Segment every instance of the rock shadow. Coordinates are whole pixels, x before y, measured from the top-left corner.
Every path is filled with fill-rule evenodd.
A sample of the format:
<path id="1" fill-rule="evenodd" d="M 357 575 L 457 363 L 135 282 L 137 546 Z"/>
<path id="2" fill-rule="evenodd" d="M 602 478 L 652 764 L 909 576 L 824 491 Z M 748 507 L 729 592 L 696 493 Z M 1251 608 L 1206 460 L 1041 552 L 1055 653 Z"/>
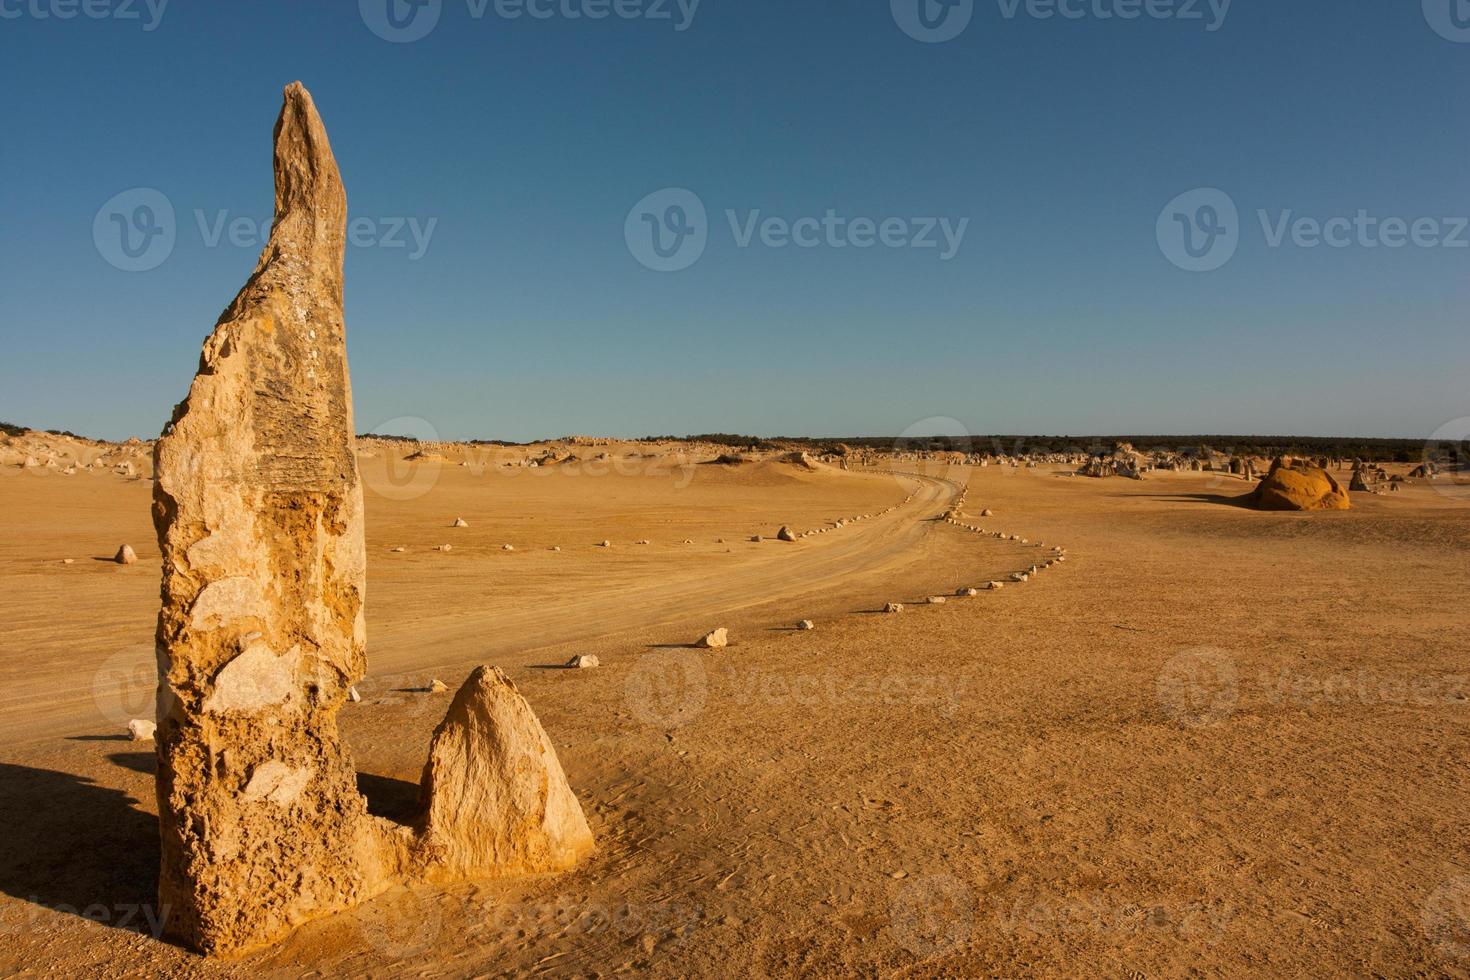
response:
<path id="1" fill-rule="evenodd" d="M 0 763 L 0 823 L 6 828 L 0 838 L 0 891 L 27 903 L 38 924 L 45 921 L 46 909 L 89 919 L 103 925 L 159 936 L 167 911 L 157 909 L 160 845 L 157 818 L 138 807 L 139 801 L 123 790 L 101 785 L 91 778 L 64 772 Z M 25 929 L 24 910 L 21 922 L 6 924 Z"/>

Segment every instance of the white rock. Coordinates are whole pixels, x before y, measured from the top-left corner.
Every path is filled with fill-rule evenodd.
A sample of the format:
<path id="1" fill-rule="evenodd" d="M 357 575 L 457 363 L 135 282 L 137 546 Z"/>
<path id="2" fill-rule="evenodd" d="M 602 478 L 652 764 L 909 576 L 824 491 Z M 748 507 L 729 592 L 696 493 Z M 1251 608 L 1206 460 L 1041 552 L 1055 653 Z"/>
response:
<path id="1" fill-rule="evenodd" d="M 810 620 L 802 620 L 797 625 L 797 629 L 804 631 L 814 630 L 816 628 L 814 622 Z"/>
<path id="2" fill-rule="evenodd" d="M 350 686 L 348 692 L 347 697 L 350 702 L 357 703 L 361 702 L 361 696 L 356 687 L 354 686 Z"/>
<path id="3" fill-rule="evenodd" d="M 968 597 L 978 596 L 980 590 L 973 588 L 960 588 L 956 593 L 957 596 Z"/>
<path id="4" fill-rule="evenodd" d="M 156 731 L 156 723 L 150 720 L 140 719 L 129 720 L 128 727 L 129 738 L 133 741 L 153 741 Z"/>
<path id="5" fill-rule="evenodd" d="M 430 682 L 428 686 L 429 693 L 442 693 L 447 692 L 449 688 L 445 683 L 435 677 Z"/>
<path id="6" fill-rule="evenodd" d="M 515 550 L 514 546 L 508 543 L 502 545 L 502 550 L 507 552 L 511 552 Z"/>
<path id="7" fill-rule="evenodd" d="M 700 639 L 695 645 L 701 648 L 710 649 L 725 648 L 728 643 L 727 629 L 722 627 L 711 631 Z"/>
<path id="8" fill-rule="evenodd" d="M 594 655 L 575 655 L 567 662 L 565 666 L 570 669 L 588 669 L 600 667 L 600 661 L 598 657 Z"/>
<path id="9" fill-rule="evenodd" d="M 1002 588 L 1004 583 L 997 581 L 993 581 L 988 584 L 987 588 L 990 590 L 998 590 Z"/>
<path id="10" fill-rule="evenodd" d="M 885 605 L 883 612 L 891 614 L 900 613 L 904 611 L 904 606 L 900 603 L 890 602 Z"/>
<path id="11" fill-rule="evenodd" d="M 465 528 L 469 526 L 465 520 L 457 517 L 450 527 L 459 528 Z"/>
<path id="12" fill-rule="evenodd" d="M 934 596 L 930 596 L 926 599 L 928 604 L 943 604 L 947 601 L 946 597 L 936 595 Z"/>

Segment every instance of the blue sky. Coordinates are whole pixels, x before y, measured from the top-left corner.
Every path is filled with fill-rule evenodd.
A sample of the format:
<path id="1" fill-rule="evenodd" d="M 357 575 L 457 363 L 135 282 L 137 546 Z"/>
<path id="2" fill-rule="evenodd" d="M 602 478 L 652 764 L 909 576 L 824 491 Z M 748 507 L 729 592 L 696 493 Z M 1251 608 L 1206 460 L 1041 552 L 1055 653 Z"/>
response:
<path id="1" fill-rule="evenodd" d="M 528 439 L 571 433 L 895 434 L 942 415 L 977 433 L 1253 433 L 1419 437 L 1470 411 L 1470 230 L 1470 123 L 1465 114 L 1470 38 L 1445 1 L 1244 0 L 1062 0 L 1067 18 L 1046 1 L 974 0 L 967 27 L 934 44 L 911 38 L 918 0 L 701 0 L 560 0 L 488 1 L 393 2 L 409 33 L 438 18 L 419 40 L 388 42 L 387 0 L 230 3 L 146 0 L 0 0 L 0 77 L 7 93 L 0 157 L 0 419 L 114 438 L 155 435 L 187 388 L 204 337 L 255 264 L 271 205 L 270 134 L 284 83 L 302 79 L 323 113 L 361 231 L 347 258 L 347 324 L 359 429 L 433 431 L 444 437 Z M 119 269 L 108 211 L 131 216 L 138 188 L 156 189 L 174 211 L 172 250 L 146 272 Z M 636 230 L 668 229 L 665 188 L 688 189 L 704 209 L 702 254 L 680 271 L 655 271 L 640 261 Z M 1169 229 L 1205 235 L 1199 188 L 1217 188 L 1237 210 L 1211 272 L 1186 271 Z M 789 245 L 769 217 L 813 227 L 831 211 L 845 230 L 887 224 L 893 243 Z M 929 21 L 951 32 L 967 12 L 924 0 Z M 1303 217 L 1334 225 L 1335 247 L 1317 241 Z M 937 218 L 965 234 L 948 250 Z M 928 218 L 940 248 L 920 248 Z"/>

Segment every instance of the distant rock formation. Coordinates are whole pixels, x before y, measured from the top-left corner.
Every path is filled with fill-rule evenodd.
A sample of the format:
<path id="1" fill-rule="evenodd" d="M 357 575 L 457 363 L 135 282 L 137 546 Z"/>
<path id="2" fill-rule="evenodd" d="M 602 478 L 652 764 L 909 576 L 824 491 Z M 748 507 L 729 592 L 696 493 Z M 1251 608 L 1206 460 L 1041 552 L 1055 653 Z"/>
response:
<path id="1" fill-rule="evenodd" d="M 1245 499 L 1257 510 L 1292 511 L 1345 510 L 1351 507 L 1349 494 L 1327 470 L 1309 463 L 1299 463 L 1279 457 L 1272 465 L 1267 475 Z"/>

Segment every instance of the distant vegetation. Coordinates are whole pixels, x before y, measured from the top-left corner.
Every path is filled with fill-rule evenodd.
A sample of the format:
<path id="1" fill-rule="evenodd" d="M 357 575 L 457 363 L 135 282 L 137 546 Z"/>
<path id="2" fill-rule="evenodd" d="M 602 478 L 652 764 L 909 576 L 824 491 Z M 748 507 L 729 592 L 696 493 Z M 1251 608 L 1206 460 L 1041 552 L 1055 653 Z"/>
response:
<path id="1" fill-rule="evenodd" d="M 23 434 L 28 430 L 24 427 L 18 426 L 3 422 L 0 422 L 0 432 L 7 436 L 18 436 Z"/>
<path id="2" fill-rule="evenodd" d="M 1350 458 L 1408 463 L 1423 460 L 1427 450 L 1430 458 L 1444 461 L 1470 459 L 1470 445 L 1449 442 L 1429 444 L 1419 440 L 1354 437 L 1307 437 L 1204 435 L 1120 435 L 1110 436 L 1000 435 L 909 437 L 858 436 L 839 439 L 783 436 L 770 439 L 744 435 L 720 433 L 691 436 L 686 439 L 672 436 L 647 437 L 644 441 L 697 441 L 745 449 L 802 448 L 818 452 L 841 452 L 841 446 L 878 450 L 949 451 L 1014 455 L 1032 453 L 1108 453 L 1117 443 L 1129 443 L 1140 452 L 1165 451 L 1192 457 L 1206 457 L 1213 453 L 1261 457 L 1290 456 Z"/>

